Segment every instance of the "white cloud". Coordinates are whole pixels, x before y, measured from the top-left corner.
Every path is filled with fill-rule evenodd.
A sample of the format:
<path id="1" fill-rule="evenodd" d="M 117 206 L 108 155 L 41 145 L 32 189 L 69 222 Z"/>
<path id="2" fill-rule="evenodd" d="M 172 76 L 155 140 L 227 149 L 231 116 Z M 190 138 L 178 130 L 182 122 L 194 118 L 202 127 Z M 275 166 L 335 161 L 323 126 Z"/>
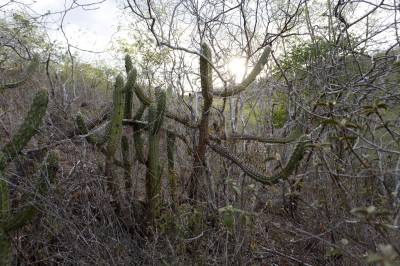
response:
<path id="1" fill-rule="evenodd" d="M 63 28 L 70 44 L 79 47 L 80 49 L 94 51 L 103 51 L 110 47 L 111 40 L 117 29 L 118 24 L 120 20 L 120 13 L 115 0 L 108 0 L 104 2 L 87 8 L 77 7 L 67 12 L 63 22 Z M 48 27 L 54 29 L 49 32 L 51 38 L 65 44 L 65 38 L 60 32 L 59 26 L 64 13 L 54 13 L 65 10 L 65 6 L 69 8 L 73 0 L 38 0 L 32 5 L 32 9 L 39 14 L 44 14 L 49 11 L 56 14 L 45 17 Z M 102 54 L 92 54 L 84 52 L 78 52 L 86 59 L 98 58 Z M 93 2 L 93 1 L 77 1 L 82 4 Z"/>

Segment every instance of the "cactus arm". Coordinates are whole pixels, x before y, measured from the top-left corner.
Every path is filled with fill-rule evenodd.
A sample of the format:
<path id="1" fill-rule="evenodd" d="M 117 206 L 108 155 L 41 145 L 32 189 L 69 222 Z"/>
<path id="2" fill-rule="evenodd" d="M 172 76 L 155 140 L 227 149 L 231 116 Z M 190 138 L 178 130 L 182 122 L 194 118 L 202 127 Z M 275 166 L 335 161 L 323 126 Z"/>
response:
<path id="1" fill-rule="evenodd" d="M 8 184 L 3 174 L 3 172 L 8 162 L 12 161 L 29 141 L 39 127 L 46 112 L 48 100 L 48 95 L 46 91 L 39 91 L 34 98 L 33 102 L 27 115 L 24 121 L 10 142 L 4 146 L 0 153 L 0 265 L 11 265 L 12 258 L 11 239 L 8 233 L 8 223 L 3 224 L 10 219 L 10 208 Z"/>
<path id="2" fill-rule="evenodd" d="M 289 136 L 285 137 L 264 137 L 251 135 L 243 134 L 245 135 L 233 134 L 225 138 L 225 140 L 230 141 L 243 140 L 250 141 L 254 141 L 262 143 L 275 144 L 285 144 L 297 141 L 301 135 L 301 133 L 299 129 L 294 129 Z M 218 138 L 214 137 L 212 138 L 216 139 Z"/>
<path id="3" fill-rule="evenodd" d="M 141 102 L 143 104 L 147 106 L 148 106 L 152 103 L 152 99 L 146 95 L 143 91 L 143 90 L 139 84 L 136 84 L 134 87 L 134 91 L 136 95 Z"/>
<path id="4" fill-rule="evenodd" d="M 252 70 L 248 75 L 240 84 L 236 85 L 230 89 L 228 90 L 222 89 L 214 91 L 213 93 L 215 96 L 224 97 L 229 97 L 237 94 L 245 90 L 251 83 L 255 81 L 256 78 L 262 70 L 267 62 L 271 52 L 271 46 L 267 45 L 264 49 L 262 54 L 256 64 Z"/>
<path id="5" fill-rule="evenodd" d="M 37 213 L 37 209 L 36 206 L 31 205 L 20 210 L 15 214 L 10 215 L 10 212 L 8 200 L 9 196 L 8 191 L 8 187 L 1 173 L 3 169 L 0 169 L 0 196 L 1 200 L 0 221 L 0 265 L 11 265 L 12 257 L 11 244 L 11 240 L 10 233 L 22 227 L 28 223 L 31 222 Z M 47 158 L 45 166 L 47 170 L 48 179 L 52 182 L 55 179 L 58 168 L 58 158 L 56 153 L 50 153 Z M 37 188 L 39 193 L 42 195 L 47 192 L 47 188 L 43 178 L 38 182 Z M 6 198 L 8 204 L 4 204 L 3 198 Z M 6 213 L 3 212 L 4 208 L 8 209 Z M 0 161 L 5 158 L 0 155 Z"/>
<path id="6" fill-rule="evenodd" d="M 30 78 L 37 68 L 39 64 L 39 58 L 36 54 L 32 59 L 30 63 L 25 71 L 25 75 L 19 80 L 14 82 L 4 83 L 0 84 L 0 91 L 2 91 L 8 89 L 12 89 L 18 87 L 22 85 L 28 80 L 30 79 Z"/>
<path id="7" fill-rule="evenodd" d="M 79 132 L 79 134 L 84 135 L 87 141 L 91 144 L 99 146 L 105 143 L 105 137 L 100 137 L 90 133 L 87 127 L 83 117 L 81 113 L 78 113 L 78 114 L 75 119 L 76 125 Z"/>
<path id="8" fill-rule="evenodd" d="M 87 127 L 81 114 L 77 114 L 76 121 L 77 127 L 81 135 L 85 136 L 86 140 L 91 144 L 97 146 L 104 155 L 108 154 L 107 153 L 107 150 L 103 147 L 102 146 L 106 141 L 106 137 L 99 137 L 93 134 L 89 134 Z M 124 164 L 120 161 L 116 159 L 114 159 L 114 164 L 119 167 L 123 168 Z"/>
<path id="9" fill-rule="evenodd" d="M 38 194 L 42 196 L 46 194 L 48 190 L 48 186 L 46 180 L 49 180 L 50 183 L 53 183 L 56 178 L 56 175 L 59 168 L 59 159 L 57 153 L 53 152 L 50 152 L 46 160 L 44 164 L 43 162 L 41 173 L 37 179 L 36 184 L 36 189 Z M 9 216 L 7 218 L 3 223 L 3 230 L 8 233 L 19 229 L 32 221 L 32 219 L 36 216 L 38 211 L 36 206 L 32 204 L 20 210 L 16 213 Z"/>
<path id="10" fill-rule="evenodd" d="M 166 117 L 175 121 L 185 126 L 194 129 L 196 129 L 200 126 L 197 124 L 192 123 L 190 118 L 187 116 L 184 117 L 173 112 L 169 110 L 166 110 Z"/>
<path id="11" fill-rule="evenodd" d="M 131 119 L 132 117 L 132 111 L 133 93 L 136 81 L 137 75 L 137 70 L 131 66 L 131 69 L 128 75 L 128 79 L 126 84 L 125 87 L 125 103 L 124 118 L 127 119 Z"/>
<path id="12" fill-rule="evenodd" d="M 308 141 L 308 139 L 304 134 L 299 140 L 292 154 L 285 167 L 280 171 L 272 176 L 268 176 L 264 175 L 255 169 L 251 166 L 244 164 L 236 155 L 232 154 L 225 148 L 219 145 L 209 143 L 209 147 L 221 156 L 230 160 L 245 172 L 248 176 L 257 181 L 265 185 L 272 185 L 278 183 L 281 179 L 285 179 L 290 176 L 301 161 L 305 152 L 305 148 Z"/>
<path id="13" fill-rule="evenodd" d="M 127 74 L 129 75 L 129 74 L 133 68 L 133 65 L 131 57 L 127 54 L 126 56 L 125 54 L 125 69 Z"/>
<path id="14" fill-rule="evenodd" d="M 36 132 L 42 123 L 42 121 L 47 109 L 48 99 L 48 93 L 44 90 L 40 90 L 35 96 L 32 103 L 29 111 L 22 124 L 17 131 L 10 142 L 3 147 L 2 151 L 6 157 L 7 161 L 12 161 L 21 151 L 27 144 L 32 137 Z"/>

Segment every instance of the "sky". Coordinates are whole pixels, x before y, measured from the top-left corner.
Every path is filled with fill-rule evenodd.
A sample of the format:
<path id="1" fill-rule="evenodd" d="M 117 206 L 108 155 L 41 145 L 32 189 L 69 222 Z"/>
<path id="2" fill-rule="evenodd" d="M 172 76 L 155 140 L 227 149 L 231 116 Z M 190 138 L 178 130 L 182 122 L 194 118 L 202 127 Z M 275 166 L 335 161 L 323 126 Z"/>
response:
<path id="1" fill-rule="evenodd" d="M 118 30 L 120 25 L 124 23 L 122 13 L 117 4 L 117 0 L 105 0 L 104 2 L 88 7 L 77 7 L 67 12 L 64 19 L 63 28 L 69 43 L 83 50 L 94 51 L 97 53 L 81 51 L 72 48 L 73 52 L 78 52 L 83 59 L 91 61 L 99 59 L 107 60 L 107 55 L 104 51 L 111 47 L 111 41 L 114 36 L 124 34 Z M 49 10 L 52 15 L 41 18 L 46 23 L 47 31 L 51 41 L 58 41 L 61 45 L 66 45 L 66 40 L 62 32 L 59 30 L 64 13 L 60 12 L 71 6 L 72 0 L 20 0 L 21 3 L 30 4 L 31 9 L 27 12 L 38 15 L 47 13 Z M 78 0 L 77 2 L 81 4 L 86 4 L 98 2 L 102 0 Z M 0 0 L 0 4 L 4 2 L 9 0 Z"/>

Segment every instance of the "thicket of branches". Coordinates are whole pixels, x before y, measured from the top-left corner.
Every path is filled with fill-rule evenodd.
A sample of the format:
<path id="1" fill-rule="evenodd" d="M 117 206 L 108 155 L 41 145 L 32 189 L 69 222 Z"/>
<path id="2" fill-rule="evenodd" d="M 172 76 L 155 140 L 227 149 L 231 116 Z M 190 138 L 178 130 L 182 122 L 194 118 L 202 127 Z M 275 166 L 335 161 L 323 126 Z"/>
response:
<path id="1" fill-rule="evenodd" d="M 59 28 L 66 41 L 60 45 L 50 42 L 46 32 L 47 18 L 56 14 L 34 14 L 29 4 L 12 1 L 0 2 L 0 137 L 0 264 L 80 264 L 255 265 L 398 265 L 400 261 L 400 123 L 398 2 L 383 1 L 260 1 L 203 1 L 125 0 L 118 3 L 126 18 L 133 22 L 129 27 L 132 39 L 116 41 L 112 52 L 119 58 L 120 69 L 83 63 L 76 53 L 84 51 L 69 41 L 64 29 L 64 19 L 71 10 L 82 8 L 93 9 L 105 1 L 86 3 L 75 0 L 60 13 Z M 247 68 L 241 77 L 233 75 L 227 67 L 233 56 L 242 58 Z"/>

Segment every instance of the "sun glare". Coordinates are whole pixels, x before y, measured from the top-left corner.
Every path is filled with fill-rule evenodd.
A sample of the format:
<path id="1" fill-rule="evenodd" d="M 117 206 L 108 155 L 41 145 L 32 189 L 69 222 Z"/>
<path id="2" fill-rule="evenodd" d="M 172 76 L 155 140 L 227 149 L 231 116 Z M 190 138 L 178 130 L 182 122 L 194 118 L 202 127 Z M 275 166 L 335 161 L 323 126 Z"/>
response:
<path id="1" fill-rule="evenodd" d="M 241 82 L 244 76 L 246 69 L 246 62 L 245 58 L 241 57 L 234 57 L 230 59 L 228 63 L 228 70 L 234 79 L 235 82 Z"/>

